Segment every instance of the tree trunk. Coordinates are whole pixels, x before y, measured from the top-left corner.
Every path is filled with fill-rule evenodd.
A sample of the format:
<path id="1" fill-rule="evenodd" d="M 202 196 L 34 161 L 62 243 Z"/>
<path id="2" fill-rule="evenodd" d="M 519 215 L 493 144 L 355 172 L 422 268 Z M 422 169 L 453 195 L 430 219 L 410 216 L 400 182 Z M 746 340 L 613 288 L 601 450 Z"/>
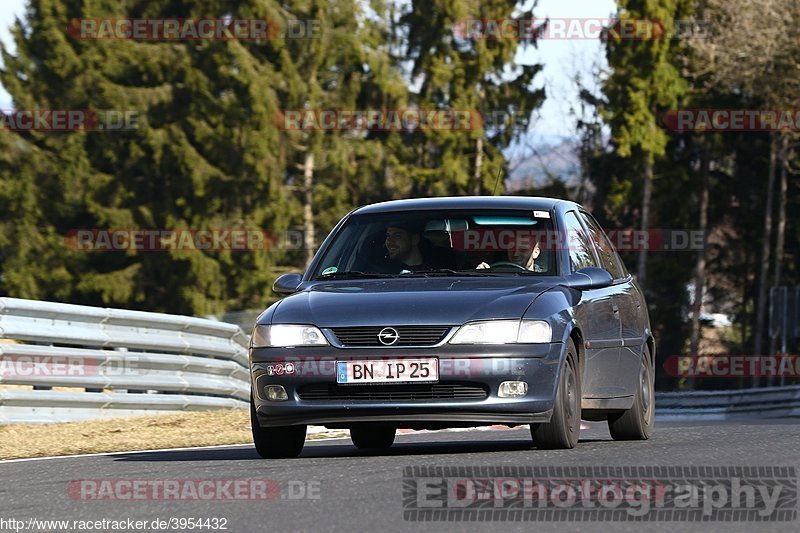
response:
<path id="1" fill-rule="evenodd" d="M 315 240 L 315 227 L 313 215 L 313 188 L 314 154 L 310 147 L 306 152 L 304 163 L 304 179 L 303 183 L 304 203 L 304 243 L 306 266 L 310 263 L 314 255 L 316 247 Z"/>
<path id="2" fill-rule="evenodd" d="M 779 202 L 776 229 L 776 244 L 774 260 L 774 286 L 778 286 L 781 284 L 782 270 L 782 263 L 784 256 L 786 217 L 787 194 L 788 184 L 787 162 L 788 154 L 788 147 L 787 138 L 782 140 L 778 163 L 780 173 L 779 192 Z"/>
<path id="3" fill-rule="evenodd" d="M 701 328 L 700 317 L 705 289 L 706 252 L 705 246 L 698 251 L 696 262 L 694 301 L 692 303 L 692 315 L 690 345 L 690 356 L 698 356 Z M 701 187 L 699 217 L 699 229 L 702 235 L 706 237 L 708 225 L 709 183 L 709 173 L 710 157 L 706 150 L 702 150 Z M 687 383 L 694 383 L 690 378 Z"/>
<path id="4" fill-rule="evenodd" d="M 648 221 L 652 191 L 653 167 L 653 162 L 647 161 L 645 168 L 645 173 L 644 178 L 640 228 L 644 236 L 648 229 Z M 638 260 L 637 277 L 637 281 L 642 290 L 645 290 L 646 275 L 647 245 L 639 251 Z M 649 242 L 649 238 L 646 242 Z"/>
<path id="5" fill-rule="evenodd" d="M 776 240 L 774 262 L 774 281 L 773 286 L 780 286 L 782 273 L 782 264 L 784 257 L 787 194 L 788 184 L 787 168 L 788 148 L 788 138 L 784 136 L 781 141 L 781 145 L 778 162 L 780 175 L 779 190 L 779 202 L 776 229 Z M 777 337 L 770 338 L 770 349 L 769 354 L 775 354 L 778 352 L 777 347 Z M 780 353 L 784 353 L 785 347 L 781 346 Z M 774 378 L 769 379 L 770 384 L 774 384 Z M 783 384 L 783 376 L 780 383 Z"/>
<path id="6" fill-rule="evenodd" d="M 750 283 L 751 273 L 749 269 L 750 265 L 750 261 L 745 260 L 744 267 L 739 274 L 739 277 L 741 290 L 739 300 L 739 312 L 741 317 L 746 317 L 748 313 L 748 294 L 750 294 Z M 752 323 L 745 319 L 740 321 L 740 337 L 742 340 L 742 349 L 744 349 L 745 340 L 752 331 Z M 737 381 L 737 388 L 745 388 L 746 378 L 740 377 Z M 750 325 L 750 330 L 747 329 Z"/>
<path id="7" fill-rule="evenodd" d="M 759 277 L 756 316 L 756 328 L 754 334 L 754 350 L 753 355 L 758 356 L 763 355 L 763 332 L 765 325 L 766 306 L 768 275 L 770 256 L 770 248 L 772 232 L 772 217 L 773 193 L 775 177 L 777 153 L 777 136 L 773 133 L 771 138 L 770 149 L 770 158 L 767 185 L 767 191 L 763 230 L 764 236 L 762 247 L 760 270 Z M 755 387 L 759 386 L 759 378 L 754 376 L 751 384 Z"/>
<path id="8" fill-rule="evenodd" d="M 475 169 L 474 167 L 472 194 L 477 196 L 481 194 L 482 186 L 482 180 L 481 175 L 482 169 L 484 138 L 479 136 L 476 140 L 476 152 Z"/>

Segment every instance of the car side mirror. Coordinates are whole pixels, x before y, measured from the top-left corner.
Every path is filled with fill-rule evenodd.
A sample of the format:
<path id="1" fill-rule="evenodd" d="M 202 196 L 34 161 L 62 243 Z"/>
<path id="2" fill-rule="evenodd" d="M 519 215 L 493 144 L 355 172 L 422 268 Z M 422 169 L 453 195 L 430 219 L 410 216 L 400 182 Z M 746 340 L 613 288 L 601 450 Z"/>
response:
<path id="1" fill-rule="evenodd" d="M 273 291 L 278 294 L 287 295 L 292 294 L 298 291 L 298 287 L 302 280 L 302 276 L 297 273 L 288 273 L 283 275 L 282 275 L 276 279 L 273 285 Z"/>
<path id="2" fill-rule="evenodd" d="M 608 287 L 613 283 L 613 279 L 610 273 L 605 269 L 597 267 L 585 267 L 566 277 L 564 285 L 571 288 L 578 290 L 594 289 Z"/>

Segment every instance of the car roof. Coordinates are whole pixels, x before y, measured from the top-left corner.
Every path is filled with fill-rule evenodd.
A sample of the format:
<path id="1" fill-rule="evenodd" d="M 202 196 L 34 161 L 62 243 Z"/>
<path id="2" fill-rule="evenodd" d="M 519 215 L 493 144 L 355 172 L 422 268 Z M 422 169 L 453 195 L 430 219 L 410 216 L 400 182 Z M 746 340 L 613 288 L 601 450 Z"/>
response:
<path id="1" fill-rule="evenodd" d="M 357 209 L 351 214 L 371 214 L 413 210 L 460 209 L 520 209 L 525 210 L 532 209 L 549 211 L 557 207 L 563 209 L 571 207 L 581 207 L 577 204 L 569 200 L 541 197 L 507 196 L 464 196 L 462 197 L 438 197 L 396 200 L 367 205 Z"/>

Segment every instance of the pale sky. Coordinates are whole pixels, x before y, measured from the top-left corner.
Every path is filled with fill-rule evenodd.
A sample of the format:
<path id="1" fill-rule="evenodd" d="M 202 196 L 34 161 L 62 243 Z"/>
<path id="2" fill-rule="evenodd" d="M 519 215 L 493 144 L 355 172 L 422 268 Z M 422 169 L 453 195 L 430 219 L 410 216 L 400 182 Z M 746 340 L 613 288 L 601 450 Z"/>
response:
<path id="1" fill-rule="evenodd" d="M 547 99 L 538 112 L 531 131 L 530 140 L 537 144 L 555 142 L 561 138 L 574 136 L 574 119 L 569 110 L 578 104 L 574 78 L 579 75 L 588 86 L 594 87 L 591 73 L 596 67 L 605 68 L 605 61 L 601 42 L 597 40 L 566 40 L 546 39 L 539 42 L 538 49 L 528 51 L 520 57 L 525 61 L 544 63 L 544 68 L 535 81 L 546 89 Z M 608 18 L 614 11 L 615 5 L 614 0 L 540 0 L 534 12 L 535 18 Z M 26 0 L 0 0 L 0 37 L 6 44 L 10 44 L 9 26 L 14 22 L 14 16 L 23 16 Z M 0 109 L 9 109 L 13 107 L 10 96 L 0 86 Z"/>
<path id="2" fill-rule="evenodd" d="M 9 28 L 14 22 L 16 16 L 22 17 L 26 0 L 0 0 L 0 39 L 8 46 L 13 46 L 10 35 Z M 0 85 L 0 109 L 9 109 L 13 107 L 10 96 Z"/>
<path id="3" fill-rule="evenodd" d="M 534 79 L 538 84 L 545 87 L 547 97 L 543 105 L 538 111 L 538 118 L 533 122 L 532 139 L 536 144 L 543 142 L 551 143 L 560 138 L 575 136 L 575 118 L 570 113 L 570 109 L 579 105 L 578 91 L 574 80 L 576 76 L 580 76 L 584 84 L 592 89 L 596 88 L 592 73 L 598 68 L 604 70 L 607 66 L 603 43 L 598 40 L 573 40 L 543 39 L 538 42 L 538 48 L 527 52 L 523 57 L 527 60 L 529 55 L 536 63 L 543 64 L 543 71 Z M 578 18 L 601 19 L 610 17 L 615 11 L 615 0 L 539 0 L 538 5 L 534 10 L 534 18 Z"/>

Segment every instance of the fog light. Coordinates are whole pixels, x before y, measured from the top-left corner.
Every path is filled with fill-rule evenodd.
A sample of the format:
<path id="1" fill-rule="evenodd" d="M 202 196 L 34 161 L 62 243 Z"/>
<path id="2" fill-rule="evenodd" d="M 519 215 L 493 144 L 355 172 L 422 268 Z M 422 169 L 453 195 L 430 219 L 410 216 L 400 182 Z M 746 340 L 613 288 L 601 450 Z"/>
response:
<path id="1" fill-rule="evenodd" d="M 269 385 L 265 387 L 266 396 L 269 401 L 284 401 L 288 400 L 288 395 L 286 391 L 283 386 L 279 385 Z"/>
<path id="2" fill-rule="evenodd" d="M 498 391 L 498 396 L 503 398 L 508 397 L 517 397 L 526 396 L 528 389 L 528 384 L 523 381 L 505 381 L 500 384 Z"/>

